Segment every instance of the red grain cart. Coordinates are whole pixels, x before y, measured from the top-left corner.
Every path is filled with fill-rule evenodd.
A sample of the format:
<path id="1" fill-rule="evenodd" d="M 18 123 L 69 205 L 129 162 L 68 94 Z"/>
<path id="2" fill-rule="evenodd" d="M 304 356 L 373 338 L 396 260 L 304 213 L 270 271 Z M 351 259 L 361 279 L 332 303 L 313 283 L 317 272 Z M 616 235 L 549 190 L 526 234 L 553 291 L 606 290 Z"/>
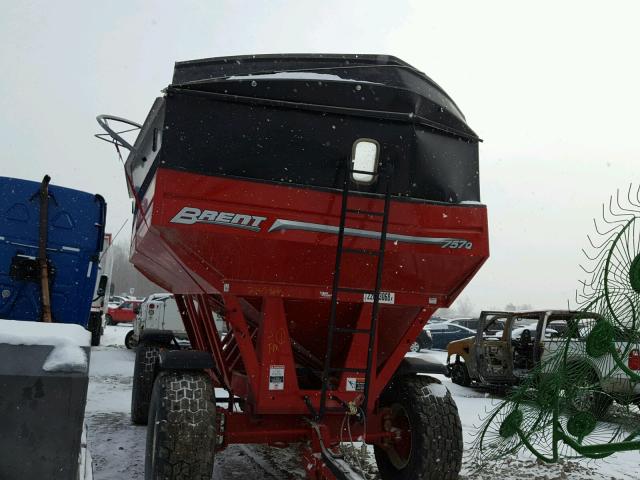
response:
<path id="1" fill-rule="evenodd" d="M 451 304 L 489 256 L 486 207 L 479 203 L 478 139 L 453 101 L 428 77 L 395 57 L 347 55 L 269 55 L 207 59 L 176 63 L 173 82 L 155 102 L 143 126 L 113 116 L 97 117 L 112 142 L 130 150 L 125 166 L 130 193 L 136 205 L 131 261 L 146 277 L 175 294 L 193 350 L 176 350 L 167 332 L 146 331 L 137 352 L 132 399 L 132 418 L 148 425 L 146 479 L 210 478 L 215 452 L 235 443 L 299 444 L 308 478 L 358 478 L 340 454 L 340 440 L 359 439 L 373 446 L 382 479 L 456 478 L 462 461 L 462 431 L 455 403 L 440 381 L 424 373 L 445 373 L 440 367 L 418 359 L 405 359 L 405 353 L 435 310 Z M 134 144 L 128 143 L 113 127 L 115 120 L 142 128 Z M 219 314 L 228 323 L 229 333 L 221 339 L 214 320 Z"/>

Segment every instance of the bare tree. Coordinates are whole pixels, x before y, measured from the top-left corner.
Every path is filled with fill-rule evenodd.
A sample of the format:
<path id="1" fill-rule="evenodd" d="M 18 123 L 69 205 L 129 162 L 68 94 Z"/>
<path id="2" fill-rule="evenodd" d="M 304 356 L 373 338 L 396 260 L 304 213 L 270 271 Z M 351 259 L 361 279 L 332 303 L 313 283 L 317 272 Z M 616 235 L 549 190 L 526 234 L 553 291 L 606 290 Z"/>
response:
<path id="1" fill-rule="evenodd" d="M 135 268 L 129 261 L 129 246 L 124 242 L 118 242 L 112 245 L 113 264 L 112 279 L 112 292 L 117 295 L 122 294 L 129 295 L 133 288 L 133 295 L 140 297 L 147 296 L 152 293 L 163 292 L 165 290 L 156 285 L 141 274 Z"/>
<path id="2" fill-rule="evenodd" d="M 463 317 L 470 317 L 474 316 L 478 313 L 476 310 L 475 306 L 468 296 L 458 298 L 450 308 L 441 308 L 436 311 L 434 315 L 438 317 L 452 319 L 450 318 Z"/>
<path id="3" fill-rule="evenodd" d="M 510 302 L 505 306 L 505 311 L 510 311 L 508 312 L 516 311 L 517 309 L 516 305 L 514 303 Z"/>
<path id="4" fill-rule="evenodd" d="M 465 317 L 469 317 L 474 315 L 475 311 L 475 306 L 468 296 L 466 296 L 457 300 L 454 305 L 454 310 L 457 316 Z"/>
<path id="5" fill-rule="evenodd" d="M 517 305 L 512 302 L 509 302 L 505 307 L 505 311 L 511 311 L 509 312 L 518 311 L 523 311 L 532 310 L 532 308 L 531 304 L 523 304 Z"/>

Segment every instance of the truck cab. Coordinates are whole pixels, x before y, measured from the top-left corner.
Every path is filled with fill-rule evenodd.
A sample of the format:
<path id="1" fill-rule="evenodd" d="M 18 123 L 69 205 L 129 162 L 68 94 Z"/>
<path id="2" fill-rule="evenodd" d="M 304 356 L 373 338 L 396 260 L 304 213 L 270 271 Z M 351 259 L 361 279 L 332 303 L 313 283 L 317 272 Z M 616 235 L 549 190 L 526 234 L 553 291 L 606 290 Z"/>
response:
<path id="1" fill-rule="evenodd" d="M 569 323 L 576 312 L 555 310 L 521 312 L 485 311 L 481 313 L 475 337 L 449 343 L 447 366 L 453 382 L 466 386 L 475 383 L 481 385 L 506 386 L 518 384 L 541 360 L 545 351 L 554 351 L 569 328 Z"/>

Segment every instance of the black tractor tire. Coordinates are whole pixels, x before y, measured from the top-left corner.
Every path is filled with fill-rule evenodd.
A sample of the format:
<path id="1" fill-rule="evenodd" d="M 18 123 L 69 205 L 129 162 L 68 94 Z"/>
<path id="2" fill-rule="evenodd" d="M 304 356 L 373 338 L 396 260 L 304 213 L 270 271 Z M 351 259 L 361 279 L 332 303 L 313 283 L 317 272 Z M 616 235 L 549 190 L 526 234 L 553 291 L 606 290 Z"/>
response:
<path id="1" fill-rule="evenodd" d="M 471 386 L 472 381 L 465 363 L 461 362 L 455 362 L 451 367 L 451 378 L 452 382 L 458 385 L 462 386 L 467 387 Z"/>
<path id="2" fill-rule="evenodd" d="M 134 368 L 131 403 L 131 419 L 134 424 L 144 425 L 148 422 L 149 409 L 160 351 L 159 346 L 143 343 L 137 347 Z"/>
<path id="3" fill-rule="evenodd" d="M 126 335 L 124 341 L 124 343 L 127 349 L 132 349 L 136 347 L 138 343 L 133 340 L 134 330 L 130 330 Z"/>
<path id="4" fill-rule="evenodd" d="M 210 480 L 213 472 L 216 435 L 214 388 L 210 379 L 205 373 L 196 371 L 167 371 L 161 373 L 155 380 L 148 423 L 145 462 L 145 480 Z"/>
<path id="5" fill-rule="evenodd" d="M 388 446 L 374 445 L 374 452 L 380 475 L 382 480 L 457 480 L 462 463 L 463 443 L 462 428 L 456 404 L 446 388 L 433 379 L 423 376 L 404 376 L 394 379 L 381 399 L 381 405 L 404 412 L 409 428 L 411 442 L 410 451 L 402 466 L 392 460 Z"/>
<path id="6" fill-rule="evenodd" d="M 91 313 L 89 319 L 88 325 L 88 329 L 91 334 L 91 346 L 99 346 L 101 338 L 102 333 L 102 323 L 101 314 L 97 314 Z"/>
<path id="7" fill-rule="evenodd" d="M 109 326 L 111 326 L 115 324 L 111 315 L 107 314 L 105 316 L 105 324 Z"/>

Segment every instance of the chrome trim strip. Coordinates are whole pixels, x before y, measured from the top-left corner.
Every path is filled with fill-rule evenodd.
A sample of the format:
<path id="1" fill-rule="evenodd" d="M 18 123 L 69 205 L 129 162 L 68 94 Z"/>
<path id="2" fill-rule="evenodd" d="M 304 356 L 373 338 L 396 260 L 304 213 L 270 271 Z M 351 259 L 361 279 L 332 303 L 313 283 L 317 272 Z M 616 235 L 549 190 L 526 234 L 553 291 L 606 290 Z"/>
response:
<path id="1" fill-rule="evenodd" d="M 339 234 L 339 227 L 328 225 L 296 221 L 276 219 L 267 232 L 295 230 L 320 233 Z M 462 240 L 457 238 L 418 237 L 389 233 L 387 235 L 387 241 L 395 241 L 404 243 L 408 243 L 432 245 L 442 245 L 448 242 Z M 345 235 L 364 238 L 377 239 L 381 238 L 381 233 L 374 231 L 350 228 L 345 228 Z"/>
<path id="2" fill-rule="evenodd" d="M 225 226 L 237 228 L 249 230 L 256 232 L 260 232 L 260 227 L 258 227 L 247 225 L 239 224 L 237 223 L 221 222 L 209 220 L 198 220 L 193 223 L 199 223 Z"/>

